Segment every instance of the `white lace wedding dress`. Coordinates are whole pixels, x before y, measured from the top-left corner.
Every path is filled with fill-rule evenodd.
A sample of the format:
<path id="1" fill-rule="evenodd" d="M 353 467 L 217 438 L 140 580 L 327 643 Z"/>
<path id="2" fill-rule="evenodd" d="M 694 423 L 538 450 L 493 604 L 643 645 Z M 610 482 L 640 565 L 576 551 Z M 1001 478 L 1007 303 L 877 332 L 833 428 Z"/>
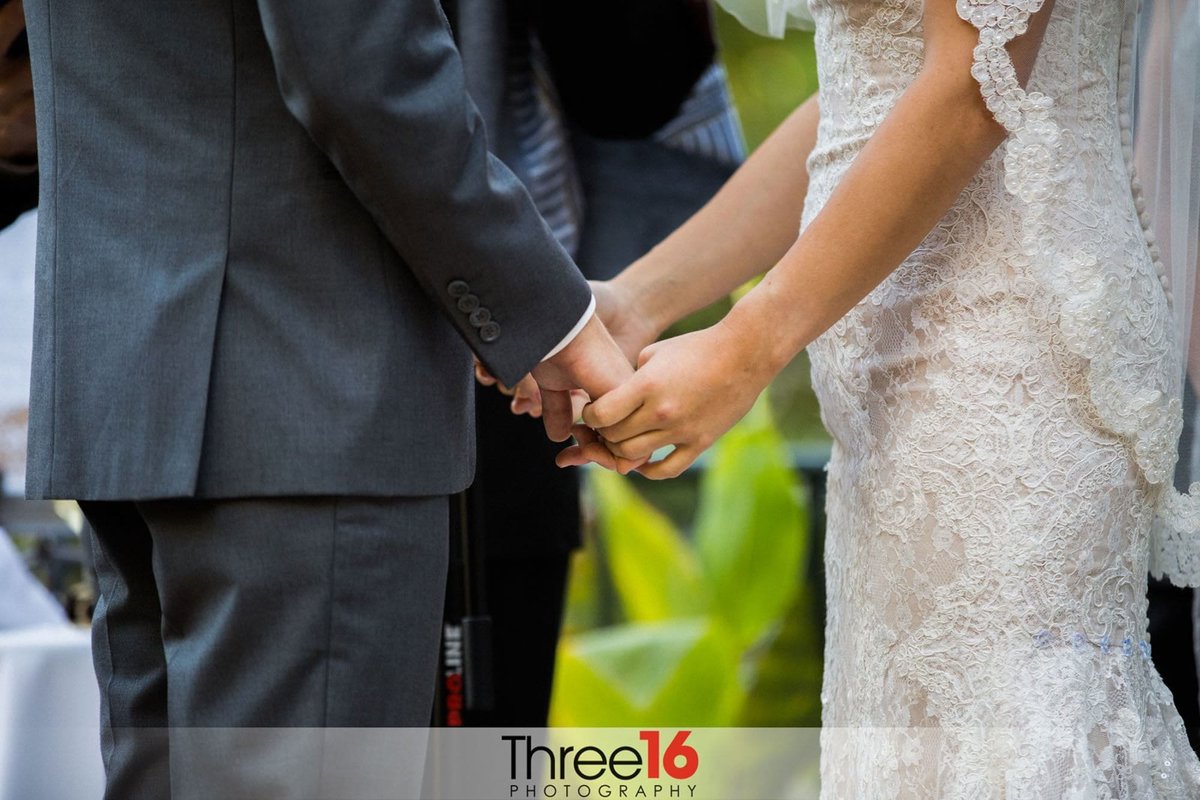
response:
<path id="1" fill-rule="evenodd" d="M 1128 65 L 1133 10 L 1123 0 L 1058 0 L 1027 91 L 1019 85 L 1003 44 L 1020 33 L 1042 0 L 958 0 L 958 12 L 981 31 L 972 75 L 1010 135 L 915 254 L 808 349 L 824 423 L 835 439 L 829 477 L 826 571 L 829 608 L 823 692 L 822 792 L 828 798 L 1200 798 L 1200 769 L 1172 700 L 1148 656 L 1146 585 L 1150 568 L 1195 579 L 1197 567 L 1175 531 L 1191 500 L 1169 488 L 1180 422 L 1169 294 L 1131 174 Z M 821 121 L 803 224 L 811 220 L 922 64 L 921 0 L 811 0 L 819 65 Z"/>

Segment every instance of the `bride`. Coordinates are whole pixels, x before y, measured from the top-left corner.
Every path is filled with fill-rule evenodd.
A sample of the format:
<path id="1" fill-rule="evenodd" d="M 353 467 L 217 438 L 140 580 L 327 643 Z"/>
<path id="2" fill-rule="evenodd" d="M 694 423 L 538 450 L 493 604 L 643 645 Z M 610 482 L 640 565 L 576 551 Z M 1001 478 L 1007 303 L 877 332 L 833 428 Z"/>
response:
<path id="1" fill-rule="evenodd" d="M 745 413 L 781 367 L 807 347 L 823 421 L 834 439 L 829 478 L 826 572 L 828 596 L 822 732 L 822 791 L 827 797 L 1192 798 L 1200 796 L 1200 768 L 1171 699 L 1148 655 L 1146 590 L 1148 570 L 1191 585 L 1200 584 L 1200 501 L 1172 488 L 1181 422 L 1182 350 L 1192 288 L 1172 285 L 1172 269 L 1135 176 L 1131 113 L 1138 10 L 1130 0 L 812 0 L 821 88 L 766 141 L 707 207 L 648 255 L 596 291 L 601 316 L 640 368 L 632 380 L 586 407 L 578 438 L 559 463 L 620 462 L 656 479 L 677 475 Z M 650 344 L 672 323 L 770 268 L 765 277 L 713 328 Z M 1196 229 L 1177 225 L 1172 239 L 1194 244 Z M 757 0 L 772 14 L 786 13 L 788 0 Z M 665 460 L 645 463 L 654 451 L 673 445 Z"/>

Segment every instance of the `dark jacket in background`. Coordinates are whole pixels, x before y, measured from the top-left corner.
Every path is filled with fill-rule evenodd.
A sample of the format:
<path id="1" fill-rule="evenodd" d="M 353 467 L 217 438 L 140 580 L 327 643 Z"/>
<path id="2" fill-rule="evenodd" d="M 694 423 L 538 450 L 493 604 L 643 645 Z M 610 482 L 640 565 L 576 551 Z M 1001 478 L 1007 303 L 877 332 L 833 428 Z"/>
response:
<path id="1" fill-rule="evenodd" d="M 0 170 L 0 231 L 13 223 L 20 215 L 37 206 L 38 196 L 38 177 L 36 173 L 28 175 L 9 175 Z"/>

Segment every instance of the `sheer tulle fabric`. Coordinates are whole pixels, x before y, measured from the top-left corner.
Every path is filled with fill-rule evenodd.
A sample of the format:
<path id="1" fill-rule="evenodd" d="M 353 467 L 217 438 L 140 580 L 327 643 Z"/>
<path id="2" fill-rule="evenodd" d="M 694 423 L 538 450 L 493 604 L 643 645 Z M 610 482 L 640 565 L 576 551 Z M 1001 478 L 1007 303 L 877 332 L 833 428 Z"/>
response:
<path id="1" fill-rule="evenodd" d="M 1197 252 L 1200 247 L 1200 0 L 1144 0 L 1140 7 L 1134 44 L 1135 75 L 1133 104 L 1135 189 L 1140 217 L 1147 230 L 1152 254 L 1162 265 L 1175 325 L 1184 416 L 1191 424 L 1174 471 L 1174 486 L 1191 491 L 1183 496 L 1170 485 L 1163 488 L 1152 538 L 1152 572 L 1182 586 L 1200 584 L 1200 484 L 1192 483 L 1200 474 L 1200 439 L 1195 435 L 1198 409 L 1196 398 L 1200 384 L 1200 330 L 1196 319 Z"/>
<path id="2" fill-rule="evenodd" d="M 716 0 L 717 4 L 734 16 L 746 27 L 762 35 L 782 38 L 788 28 L 812 30 L 813 22 L 808 7 L 807 0 Z"/>

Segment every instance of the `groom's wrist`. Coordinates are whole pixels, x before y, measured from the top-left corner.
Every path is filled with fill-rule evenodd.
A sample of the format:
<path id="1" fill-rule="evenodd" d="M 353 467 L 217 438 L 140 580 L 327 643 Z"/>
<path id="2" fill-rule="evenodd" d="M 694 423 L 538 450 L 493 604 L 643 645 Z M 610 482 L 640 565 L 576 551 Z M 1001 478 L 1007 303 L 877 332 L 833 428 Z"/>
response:
<path id="1" fill-rule="evenodd" d="M 562 340 L 543 357 L 540 361 L 544 362 L 556 356 L 576 339 L 595 315 L 596 309 L 596 300 L 593 295 L 588 306 L 584 313 L 574 327 L 564 336 Z"/>

